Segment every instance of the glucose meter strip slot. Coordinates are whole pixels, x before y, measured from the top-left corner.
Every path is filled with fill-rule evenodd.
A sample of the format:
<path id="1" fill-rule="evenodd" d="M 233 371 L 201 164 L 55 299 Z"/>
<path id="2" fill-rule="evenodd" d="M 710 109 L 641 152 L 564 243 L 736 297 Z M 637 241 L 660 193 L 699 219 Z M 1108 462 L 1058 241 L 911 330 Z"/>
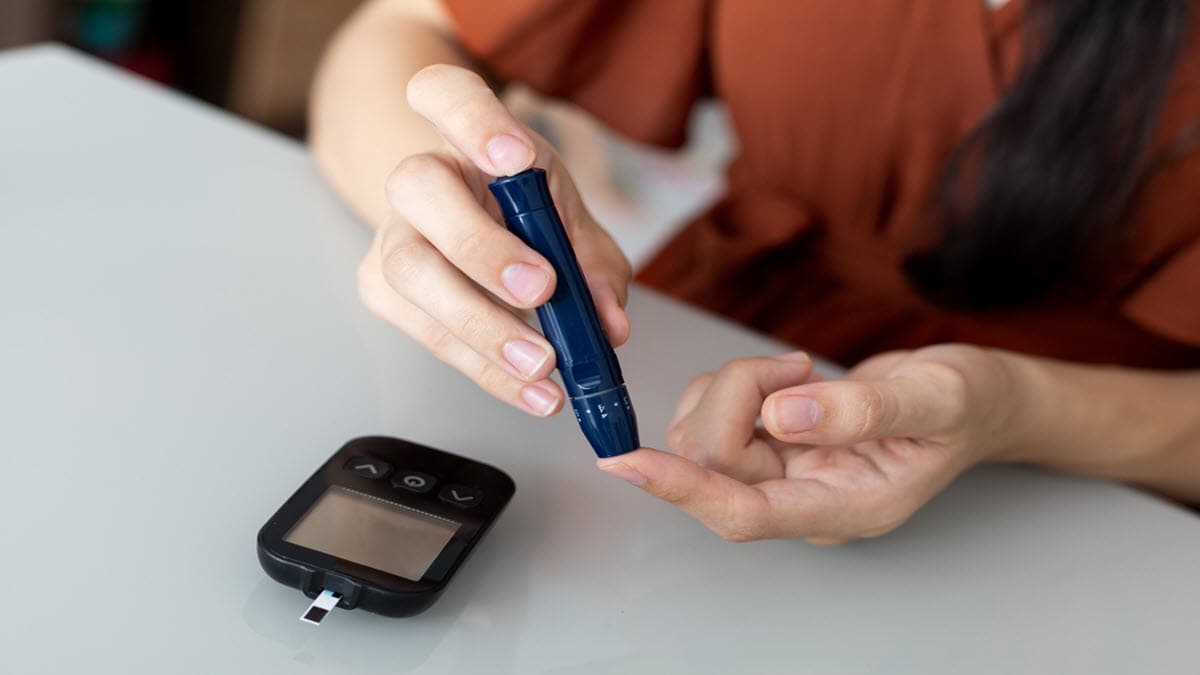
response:
<path id="1" fill-rule="evenodd" d="M 314 625 L 319 625 L 332 609 L 336 606 L 339 601 L 341 596 L 329 590 L 322 590 L 300 617 L 300 621 Z"/>

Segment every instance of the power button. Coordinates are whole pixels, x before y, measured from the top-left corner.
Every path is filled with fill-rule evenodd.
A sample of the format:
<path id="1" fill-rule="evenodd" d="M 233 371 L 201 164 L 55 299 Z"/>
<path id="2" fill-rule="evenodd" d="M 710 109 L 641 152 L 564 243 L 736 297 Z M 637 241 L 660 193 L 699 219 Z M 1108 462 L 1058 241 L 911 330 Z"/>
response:
<path id="1" fill-rule="evenodd" d="M 392 486 L 411 492 L 421 494 L 427 493 L 432 490 L 437 480 L 432 475 L 418 471 L 408 470 L 399 470 L 391 480 Z"/>

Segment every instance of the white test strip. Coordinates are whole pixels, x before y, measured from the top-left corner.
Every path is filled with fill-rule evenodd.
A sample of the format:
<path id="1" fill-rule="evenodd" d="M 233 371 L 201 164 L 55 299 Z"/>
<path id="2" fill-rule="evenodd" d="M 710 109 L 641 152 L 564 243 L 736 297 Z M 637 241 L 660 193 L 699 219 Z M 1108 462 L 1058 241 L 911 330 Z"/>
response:
<path id="1" fill-rule="evenodd" d="M 340 595 L 328 590 L 322 590 L 300 617 L 301 621 L 314 625 L 319 625 L 328 614 L 337 604 L 340 599 Z"/>

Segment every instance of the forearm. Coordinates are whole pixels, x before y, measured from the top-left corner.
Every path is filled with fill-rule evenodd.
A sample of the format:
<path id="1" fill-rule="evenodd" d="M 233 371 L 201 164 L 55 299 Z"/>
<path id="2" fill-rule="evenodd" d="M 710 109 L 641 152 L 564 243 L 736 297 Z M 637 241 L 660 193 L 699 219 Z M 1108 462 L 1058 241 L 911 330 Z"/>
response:
<path id="1" fill-rule="evenodd" d="M 1002 461 L 1028 462 L 1070 472 L 1131 482 L 1191 503 L 1200 503 L 1200 372 L 1170 372 L 1078 365 L 1000 352 L 1011 378 L 1014 403 L 1010 438 L 993 458 Z"/>
<path id="2" fill-rule="evenodd" d="M 389 210 L 384 194 L 385 178 L 403 157 L 442 146 L 441 139 L 429 122 L 412 110 L 406 101 L 406 83 L 420 68 L 437 63 L 469 66 L 469 60 L 452 37 L 448 20 L 439 0 L 375 0 L 362 7 L 338 32 L 323 57 L 311 95 L 309 143 L 318 166 L 335 189 L 367 223 L 376 228 L 386 220 Z"/>

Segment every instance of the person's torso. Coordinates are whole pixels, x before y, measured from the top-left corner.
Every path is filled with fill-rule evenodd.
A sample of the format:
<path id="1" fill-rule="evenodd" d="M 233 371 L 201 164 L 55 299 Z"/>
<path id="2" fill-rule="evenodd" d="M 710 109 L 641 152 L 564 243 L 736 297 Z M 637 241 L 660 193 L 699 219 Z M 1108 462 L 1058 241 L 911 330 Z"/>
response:
<path id="1" fill-rule="evenodd" d="M 1196 189 L 1168 176 L 1151 182 L 1134 217 L 1134 229 L 1110 278 L 1089 298 L 1072 303 L 988 313 L 948 312 L 923 299 L 909 284 L 900 267 L 907 256 L 938 241 L 939 232 L 927 209 L 947 157 L 1017 77 L 1022 1 L 991 10 L 984 2 L 861 0 L 755 3 L 752 12 L 741 2 L 714 2 L 710 8 L 708 56 L 713 93 L 726 103 L 742 149 L 730 172 L 730 197 L 672 242 L 640 276 L 646 282 L 770 333 L 849 363 L 876 351 L 946 341 L 967 341 L 1076 360 L 1164 366 L 1200 366 L 1200 349 L 1167 339 L 1131 320 L 1123 308 L 1156 262 L 1200 236 L 1200 205 L 1190 215 L 1179 212 Z M 1180 123 L 1167 114 L 1164 135 Z"/>

